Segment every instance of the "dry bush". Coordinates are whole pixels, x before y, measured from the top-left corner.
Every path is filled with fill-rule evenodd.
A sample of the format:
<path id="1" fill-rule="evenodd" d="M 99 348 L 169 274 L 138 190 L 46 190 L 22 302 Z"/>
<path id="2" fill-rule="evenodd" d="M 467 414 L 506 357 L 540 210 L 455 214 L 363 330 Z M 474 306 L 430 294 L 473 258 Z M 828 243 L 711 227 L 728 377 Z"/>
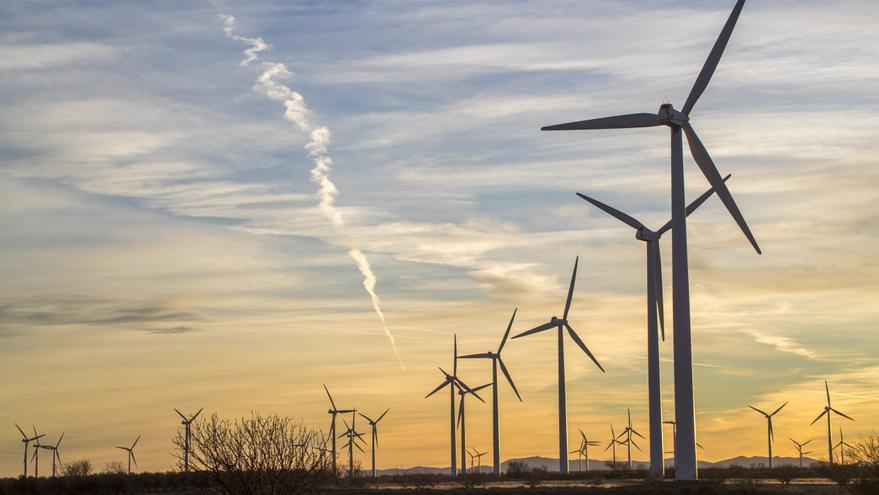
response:
<path id="1" fill-rule="evenodd" d="M 211 485 L 214 490 L 225 495 L 293 495 L 311 491 L 328 476 L 328 460 L 316 448 L 321 446 L 319 433 L 289 419 L 275 415 L 265 416 L 252 412 L 249 417 L 236 420 L 222 419 L 217 414 L 195 421 L 191 427 L 189 462 L 190 470 L 207 474 Z M 173 441 L 179 452 L 178 456 L 182 467 L 182 454 L 185 438 L 181 430 Z"/>
<path id="2" fill-rule="evenodd" d="M 63 466 L 62 471 L 63 475 L 68 477 L 75 476 L 87 476 L 91 473 L 93 468 L 91 462 L 87 459 L 83 459 L 81 460 L 76 460 L 68 462 Z"/>
<path id="3" fill-rule="evenodd" d="M 118 461 L 113 461 L 107 463 L 104 468 L 103 472 L 110 474 L 127 474 L 127 469 L 122 462 Z"/>

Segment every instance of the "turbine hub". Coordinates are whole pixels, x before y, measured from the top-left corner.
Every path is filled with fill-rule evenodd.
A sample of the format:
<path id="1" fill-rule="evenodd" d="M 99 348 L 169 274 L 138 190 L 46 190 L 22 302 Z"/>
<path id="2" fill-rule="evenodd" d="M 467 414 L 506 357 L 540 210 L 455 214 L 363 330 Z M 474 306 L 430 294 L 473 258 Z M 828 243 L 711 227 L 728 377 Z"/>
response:
<path id="1" fill-rule="evenodd" d="M 635 238 L 639 240 L 647 242 L 650 241 L 654 241 L 659 239 L 659 235 L 655 232 L 643 226 L 636 231 Z"/>
<path id="2" fill-rule="evenodd" d="M 681 127 L 689 121 L 689 117 L 681 112 L 675 109 L 671 103 L 665 103 L 660 106 L 658 113 L 658 116 L 663 120 L 666 125 L 672 126 Z"/>

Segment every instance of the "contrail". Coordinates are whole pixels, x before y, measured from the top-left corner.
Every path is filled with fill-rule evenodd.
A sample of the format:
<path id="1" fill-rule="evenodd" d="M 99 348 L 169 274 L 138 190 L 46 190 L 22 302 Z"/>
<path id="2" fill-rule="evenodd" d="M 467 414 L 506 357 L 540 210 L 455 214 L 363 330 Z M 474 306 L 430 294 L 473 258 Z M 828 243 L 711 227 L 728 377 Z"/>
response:
<path id="1" fill-rule="evenodd" d="M 348 232 L 340 211 L 335 206 L 335 201 L 338 191 L 329 176 L 332 165 L 332 160 L 328 151 L 331 135 L 330 130 L 325 126 L 318 126 L 310 120 L 310 112 L 301 94 L 279 81 L 291 78 L 292 74 L 284 64 L 261 60 L 260 53 L 268 50 L 271 46 L 260 37 L 250 38 L 236 34 L 237 26 L 234 15 L 220 14 L 223 19 L 225 36 L 233 40 L 250 46 L 244 50 L 245 58 L 240 65 L 250 66 L 258 62 L 262 70 L 253 89 L 271 99 L 282 103 L 285 108 L 284 118 L 309 136 L 309 141 L 304 147 L 315 164 L 310 173 L 312 181 L 318 185 L 319 209 L 329 220 L 335 229 L 347 239 L 349 247 L 348 255 L 352 258 L 363 277 L 363 285 L 370 297 L 375 312 L 379 318 L 402 370 L 406 370 L 399 354 L 393 334 L 389 331 L 381 306 L 381 301 L 375 290 L 376 278 L 366 257 L 359 248 L 356 239 Z"/>

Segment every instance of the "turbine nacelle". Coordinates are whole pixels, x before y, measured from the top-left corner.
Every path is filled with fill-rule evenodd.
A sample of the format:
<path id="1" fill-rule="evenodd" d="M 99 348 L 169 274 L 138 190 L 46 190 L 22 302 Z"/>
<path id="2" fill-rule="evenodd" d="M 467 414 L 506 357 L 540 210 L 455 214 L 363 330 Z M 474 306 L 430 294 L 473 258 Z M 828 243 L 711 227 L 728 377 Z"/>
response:
<path id="1" fill-rule="evenodd" d="M 658 241 L 662 235 L 660 234 L 647 228 L 647 227 L 642 226 L 636 230 L 635 238 L 638 240 L 645 241 L 645 242 Z"/>
<path id="2" fill-rule="evenodd" d="M 564 326 L 567 322 L 567 320 L 558 318 L 556 316 L 552 316 L 550 323 L 559 326 Z"/>
<path id="3" fill-rule="evenodd" d="M 689 121 L 689 116 L 675 109 L 671 103 L 665 103 L 661 105 L 657 114 L 663 124 L 671 126 L 682 127 Z"/>

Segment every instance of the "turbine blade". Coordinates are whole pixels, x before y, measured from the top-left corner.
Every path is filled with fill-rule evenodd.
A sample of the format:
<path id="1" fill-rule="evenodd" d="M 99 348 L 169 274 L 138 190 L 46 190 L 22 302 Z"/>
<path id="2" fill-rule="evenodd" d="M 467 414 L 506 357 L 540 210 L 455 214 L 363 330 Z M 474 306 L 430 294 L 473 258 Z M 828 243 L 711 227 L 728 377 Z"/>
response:
<path id="1" fill-rule="evenodd" d="M 425 399 L 429 397 L 451 383 L 447 380 L 446 380 L 437 387 L 435 389 L 425 396 Z"/>
<path id="2" fill-rule="evenodd" d="M 472 359 L 487 358 L 491 358 L 491 355 L 488 353 L 479 353 L 475 354 L 472 354 L 460 356 L 457 358 L 462 359 Z"/>
<path id="3" fill-rule="evenodd" d="M 852 421 L 854 421 L 854 419 L 843 413 L 835 409 L 831 408 L 832 411 L 837 414 L 843 417 Z"/>
<path id="4" fill-rule="evenodd" d="M 632 445 L 636 447 L 640 452 L 641 450 L 641 449 L 635 441 L 634 439 L 629 440 L 631 441 Z"/>
<path id="5" fill-rule="evenodd" d="M 457 376 L 457 362 L 458 358 L 457 345 L 457 338 L 455 333 L 454 335 L 454 347 L 453 345 L 454 350 L 453 371 L 453 376 Z"/>
<path id="6" fill-rule="evenodd" d="M 657 114 L 647 113 L 638 113 L 634 114 L 630 114 L 585 120 L 561 124 L 542 127 L 541 131 L 574 130 L 587 130 L 612 129 L 650 127 L 663 125 L 663 122 Z"/>
<path id="7" fill-rule="evenodd" d="M 463 414 L 464 410 L 463 407 L 464 397 L 462 394 L 459 404 L 459 408 L 457 420 L 457 427 L 459 430 L 461 426 L 461 422 L 463 421 Z"/>
<path id="8" fill-rule="evenodd" d="M 185 415 L 183 415 L 180 411 L 175 408 L 173 408 L 176 413 L 185 421 L 189 420 L 188 419 Z"/>
<path id="9" fill-rule="evenodd" d="M 738 0 L 723 28 L 699 74 L 682 110 L 684 114 L 689 115 L 699 98 L 706 89 L 726 47 L 745 2 L 745 0 Z"/>
<path id="10" fill-rule="evenodd" d="M 579 256 L 577 256 L 575 260 L 575 264 L 573 270 L 568 292 L 565 306 L 563 315 L 563 319 L 567 320 L 568 315 L 572 301 L 573 294 L 575 285 L 576 275 L 578 266 Z"/>
<path id="11" fill-rule="evenodd" d="M 475 392 L 483 389 L 487 387 L 492 385 L 492 383 L 488 383 L 477 387 L 474 387 L 472 390 Z"/>
<path id="12" fill-rule="evenodd" d="M 364 414 L 360 412 L 356 413 L 358 414 L 367 420 L 368 422 L 373 423 L 375 422 L 370 418 Z"/>
<path id="13" fill-rule="evenodd" d="M 774 416 L 776 414 L 789 403 L 789 402 L 790 401 L 786 402 L 781 406 L 774 411 L 774 412 L 770 414 L 770 416 Z"/>
<path id="14" fill-rule="evenodd" d="M 605 370 L 586 346 L 570 325 L 566 322 L 564 325 L 567 329 L 570 336 L 577 344 L 588 356 L 596 365 L 603 373 Z"/>
<path id="15" fill-rule="evenodd" d="M 190 422 L 194 421 L 201 413 L 202 412 L 204 408 L 200 408 L 198 412 L 195 413 L 190 420 Z"/>
<path id="16" fill-rule="evenodd" d="M 831 405 L 829 390 L 829 386 L 827 381 L 825 378 L 825 385 L 827 400 L 827 404 L 829 408 Z"/>
<path id="17" fill-rule="evenodd" d="M 24 439 L 26 439 L 28 438 L 26 434 L 23 431 L 19 425 L 16 424 L 18 423 L 14 423 L 19 432 L 21 433 Z"/>
<path id="18" fill-rule="evenodd" d="M 129 451 L 130 454 L 135 465 L 136 466 L 138 465 L 136 459 L 136 457 L 133 451 Z"/>
<path id="19" fill-rule="evenodd" d="M 459 388 L 463 388 L 467 393 L 469 393 L 475 397 L 479 400 L 484 403 L 485 402 L 473 389 L 466 385 L 466 384 L 456 377 L 454 379 L 457 383 L 459 386 Z"/>
<path id="20" fill-rule="evenodd" d="M 138 435 L 138 436 L 132 445 L 131 448 L 132 450 L 135 447 L 141 437 L 141 435 Z"/>
<path id="21" fill-rule="evenodd" d="M 632 430 L 632 433 L 643 439 L 647 439 L 645 437 L 638 432 L 634 430 Z"/>
<path id="22" fill-rule="evenodd" d="M 763 415 L 768 417 L 769 415 L 765 412 L 757 408 L 750 405 L 748 407 L 758 412 Z"/>
<path id="23" fill-rule="evenodd" d="M 812 441 L 812 439 L 811 439 L 807 441 L 802 444 L 801 445 L 801 446 L 805 446 L 806 445 Z"/>
<path id="24" fill-rule="evenodd" d="M 660 327 L 662 340 L 665 341 L 664 324 L 664 305 L 663 294 L 662 267 L 660 245 L 658 238 L 656 241 L 652 241 L 654 261 L 654 278 L 656 301 L 656 308 L 658 315 L 658 319 Z"/>
<path id="25" fill-rule="evenodd" d="M 557 326 L 559 325 L 553 322 L 549 322 L 544 324 L 527 331 L 521 333 L 512 337 L 512 339 L 516 339 L 525 336 L 559 327 Z"/>
<path id="26" fill-rule="evenodd" d="M 515 308 L 503 337 L 500 345 L 497 351 L 498 356 L 504 347 L 508 339 L 509 334 L 513 323 L 517 313 L 517 308 Z"/>
<path id="27" fill-rule="evenodd" d="M 377 423 L 382 420 L 383 417 L 389 412 L 389 408 L 388 408 L 381 414 L 375 422 L 376 423 Z"/>
<path id="28" fill-rule="evenodd" d="M 356 447 L 361 453 L 365 453 L 365 451 L 361 448 L 359 444 L 355 443 L 354 442 L 354 447 Z"/>
<path id="29" fill-rule="evenodd" d="M 810 425 L 814 425 L 815 421 L 816 422 L 822 417 L 826 414 L 827 414 L 828 410 L 826 408 L 822 413 L 811 422 Z"/>
<path id="30" fill-rule="evenodd" d="M 329 393 L 328 389 L 325 384 L 323 386 L 331 403 L 333 410 L 336 410 L 337 408 L 330 393 Z"/>
<path id="31" fill-rule="evenodd" d="M 578 196 L 619 220 L 635 229 L 639 229 L 644 227 L 641 222 L 627 214 L 604 203 L 578 192 L 577 195 Z"/>
<path id="32" fill-rule="evenodd" d="M 716 188 L 712 187 L 697 198 L 686 207 L 686 215 L 688 216 L 701 206 L 708 198 L 716 192 Z M 660 236 L 672 228 L 672 220 L 670 220 L 660 228 L 657 232 Z M 731 174 L 727 174 L 727 176 L 722 179 L 725 183 L 731 176 Z"/>
<path id="33" fill-rule="evenodd" d="M 687 136 L 689 145 L 694 159 L 705 177 L 716 191 L 719 197 L 729 212 L 758 254 L 762 253 L 744 218 L 738 208 L 731 194 L 722 179 L 713 161 L 702 143 L 699 139 L 691 125 L 688 122 L 683 128 Z"/>
<path id="34" fill-rule="evenodd" d="M 57 449 L 63 439 L 64 435 L 64 432 L 62 432 L 61 437 L 60 435 L 59 439 L 55 445 L 55 449 Z"/>
<path id="35" fill-rule="evenodd" d="M 498 363 L 500 367 L 502 372 L 519 400 L 522 402 L 522 399 L 505 365 L 500 357 L 498 357 Z"/>

